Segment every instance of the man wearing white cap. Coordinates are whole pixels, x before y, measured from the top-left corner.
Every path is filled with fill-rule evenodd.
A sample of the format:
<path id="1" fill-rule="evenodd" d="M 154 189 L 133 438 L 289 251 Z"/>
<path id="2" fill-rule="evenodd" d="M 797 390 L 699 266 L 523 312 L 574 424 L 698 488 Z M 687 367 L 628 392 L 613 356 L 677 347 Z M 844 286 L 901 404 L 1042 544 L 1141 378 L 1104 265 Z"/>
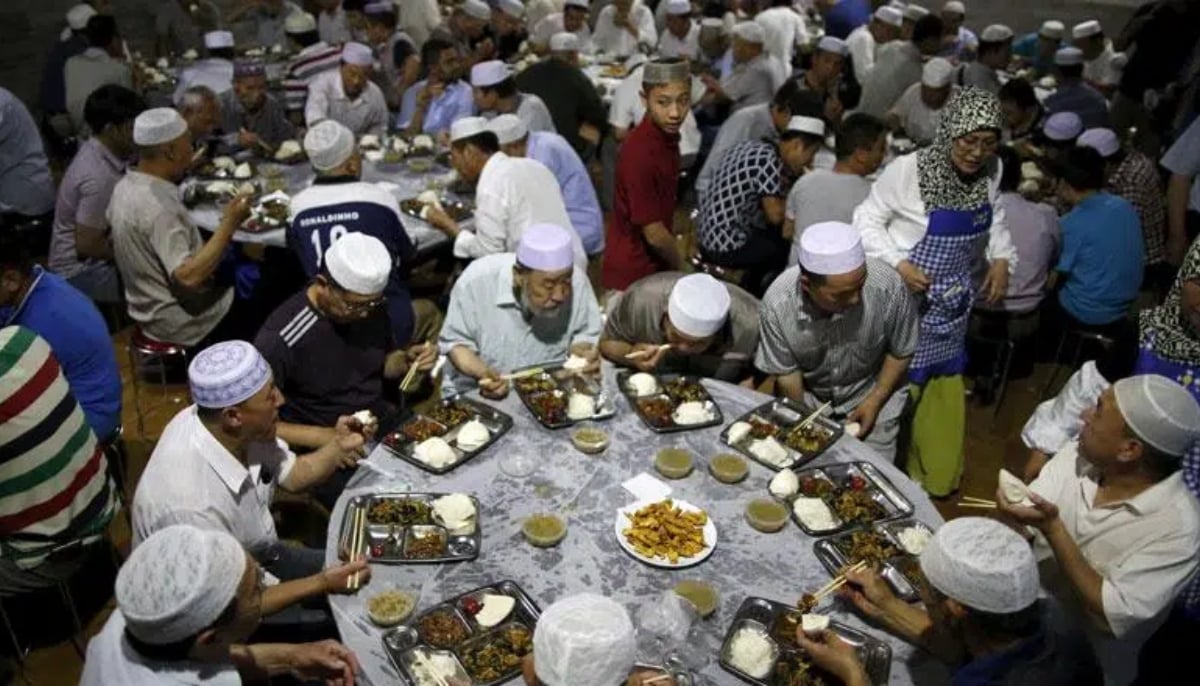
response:
<path id="1" fill-rule="evenodd" d="M 887 120 L 892 127 L 903 132 L 918 145 L 927 145 L 934 140 L 946 105 L 958 86 L 954 85 L 955 68 L 948 60 L 938 57 L 928 61 L 923 68 L 921 82 L 908 88 L 888 113 Z"/>
<path id="2" fill-rule="evenodd" d="M 905 374 L 916 347 L 918 327 L 916 309 L 898 275 L 883 262 L 866 258 L 860 237 L 852 226 L 839 221 L 810 225 L 799 239 L 799 265 L 788 269 L 773 282 L 762 299 L 759 349 L 754 363 L 761 372 L 776 376 L 778 392 L 796 401 L 831 402 L 834 415 L 856 425 L 852 433 L 889 459 L 895 455 L 900 419 L 906 403 Z"/>
<path id="3" fill-rule="evenodd" d="M 800 88 L 818 95 L 823 103 L 823 117 L 835 126 L 841 121 L 844 110 L 841 97 L 841 91 L 843 84 L 842 74 L 849 52 L 845 42 L 831 36 L 824 36 L 818 42 L 812 55 L 810 68 L 804 71 L 798 81 Z"/>
<path id="4" fill-rule="evenodd" d="M 575 34 L 563 32 L 554 35 L 549 41 L 549 54 L 541 60 L 528 67 L 515 77 L 519 90 L 539 97 L 549 110 L 556 131 L 565 138 L 576 152 L 586 159 L 592 159 L 601 140 L 607 115 L 605 106 L 593 82 L 581 69 L 579 56 L 584 45 Z"/>
<path id="5" fill-rule="evenodd" d="M 739 383 L 753 377 L 753 357 L 758 343 L 759 301 L 738 286 L 720 281 L 704 273 L 685 275 L 680 272 L 660 272 L 637 281 L 623 293 L 609 299 L 604 334 L 600 344 L 601 353 L 614 364 L 648 372 L 685 374 Z"/>
<path id="6" fill-rule="evenodd" d="M 903 14 L 903 22 L 900 32 L 900 40 L 905 41 L 911 40 L 915 27 L 916 22 L 922 17 L 930 14 L 928 9 L 920 5 L 914 3 L 910 3 L 902 10 Z"/>
<path id="7" fill-rule="evenodd" d="M 1119 81 L 1120 73 L 1113 63 L 1117 54 L 1114 50 L 1111 41 L 1107 39 L 1098 20 L 1089 20 L 1075 25 L 1072 29 L 1072 42 L 1083 54 L 1083 76 L 1084 80 L 1105 94 L 1111 93 Z"/>
<path id="8" fill-rule="evenodd" d="M 424 44 L 441 22 L 441 12 L 439 3 L 435 0 L 410 0 L 406 2 L 396 3 L 398 14 L 398 26 L 400 30 L 412 38 L 418 47 Z"/>
<path id="9" fill-rule="evenodd" d="M 353 41 L 353 35 L 346 12 L 342 6 L 342 0 L 316 0 L 315 4 L 319 9 L 317 20 L 320 39 L 328 45 L 339 45 Z"/>
<path id="10" fill-rule="evenodd" d="M 706 17 L 700 21 L 700 30 L 698 41 L 701 51 L 701 55 L 697 62 L 718 77 L 723 78 L 732 71 L 733 60 L 731 48 L 731 28 L 726 26 L 726 22 L 719 18 Z"/>
<path id="11" fill-rule="evenodd" d="M 941 13 L 945 32 L 941 56 L 965 61 L 970 59 L 978 48 L 978 38 L 974 32 L 964 26 L 966 9 L 964 3 L 957 0 L 951 0 L 943 5 Z"/>
<path id="12" fill-rule="evenodd" d="M 133 89 L 133 82 L 131 70 L 125 59 L 124 46 L 114 18 L 106 15 L 91 18 L 85 31 L 89 47 L 81 54 L 69 58 L 66 63 L 63 76 L 66 84 L 66 104 L 74 130 L 82 135 L 88 131 L 84 115 L 84 109 L 88 96 L 103 86 L 111 84 Z"/>
<path id="13" fill-rule="evenodd" d="M 220 224 L 209 239 L 204 241 L 181 201 L 177 183 L 184 178 L 193 161 L 193 145 L 186 121 L 175 109 L 157 108 L 141 113 L 134 122 L 133 139 L 139 150 L 139 161 L 114 188 L 107 215 L 112 234 L 114 256 L 124 284 L 129 314 L 145 334 L 156 340 L 192 346 L 211 336 L 220 341 L 242 333 L 241 315 L 233 311 L 234 289 L 212 283 L 234 233 L 250 213 L 249 196 L 238 195 L 225 206 Z"/>
<path id="14" fill-rule="evenodd" d="M 592 33 L 588 24 L 589 8 L 589 0 L 566 0 L 561 11 L 549 14 L 532 25 L 530 40 L 536 51 L 543 52 L 550 49 L 550 41 L 557 33 L 568 33 L 573 35 L 580 41 L 576 51 L 586 54 L 591 53 L 593 49 Z M 532 23 L 532 7 L 530 11 Z"/>
<path id="15" fill-rule="evenodd" d="M 1060 20 L 1046 20 L 1037 31 L 1026 34 L 1015 41 L 1013 47 L 1013 54 L 1032 67 L 1036 77 L 1040 78 L 1050 73 L 1054 65 L 1054 57 L 1058 49 L 1062 48 L 1062 41 L 1065 35 L 1065 25 Z"/>
<path id="16" fill-rule="evenodd" d="M 692 9 L 690 0 L 664 0 L 659 6 L 666 6 L 666 16 L 665 29 L 661 32 L 658 44 L 658 54 L 665 58 L 679 57 L 694 60 L 698 58 L 700 53 L 699 40 L 700 25 L 693 21 L 691 15 Z"/>
<path id="17" fill-rule="evenodd" d="M 486 398 L 503 398 L 509 391 L 509 381 L 502 376 L 523 367 L 563 361 L 571 354 L 589 359 L 588 372 L 599 371 L 598 343 L 602 326 L 599 308 L 585 270 L 577 264 L 575 244 L 579 240 L 570 229 L 551 224 L 536 224 L 523 231 L 514 252 L 492 255 L 475 260 L 462 272 L 451 293 L 446 319 L 439 340 L 440 351 L 450 357 L 451 369 L 443 388 L 443 395 L 465 392 L 477 385 Z"/>
<path id="18" fill-rule="evenodd" d="M 1142 375 L 1119 380 L 1101 394 L 1098 404 L 1084 415 L 1085 423 L 1077 441 L 1070 442 L 1044 468 L 1030 486 L 1029 503 L 1011 504 L 999 490 L 996 498 L 1001 514 L 1015 523 L 1036 529 L 1034 551 L 1039 560 L 1043 588 L 1066 606 L 1069 616 L 1086 630 L 1105 673 L 1105 683 L 1126 684 L 1134 679 L 1139 647 L 1164 619 L 1173 601 L 1200 565 L 1200 506 L 1188 490 L 1180 473 L 1181 457 L 1200 436 L 1200 406 L 1184 387 L 1164 376 Z"/>
<path id="19" fill-rule="evenodd" d="M 85 31 L 88 21 L 98 13 L 90 4 L 81 3 L 71 7 L 66 14 L 66 26 L 60 36 L 56 38 L 46 58 L 41 77 L 39 99 L 42 110 L 53 130 L 61 137 L 69 137 L 72 132 L 71 124 L 64 116 L 67 112 L 66 88 L 64 76 L 64 67 L 68 60 L 84 52 L 89 46 Z"/>
<path id="20" fill-rule="evenodd" d="M 398 28 L 398 6 L 389 0 L 376 0 L 364 6 L 364 24 L 361 34 L 364 43 L 373 47 L 377 60 L 377 68 L 373 74 L 373 81 L 381 88 L 390 111 L 398 111 L 404 92 L 420 77 L 420 57 L 417 44 L 414 39 Z"/>
<path id="21" fill-rule="evenodd" d="M 496 52 L 495 57 L 503 61 L 515 60 L 521 54 L 521 46 L 526 43 L 529 37 L 525 22 L 526 16 L 526 8 L 522 0 L 498 0 L 494 5 L 491 19 L 493 32 L 496 39 Z"/>
<path id="22" fill-rule="evenodd" d="M 188 367 L 189 388 L 194 404 L 180 410 L 165 427 L 140 479 L 132 502 L 133 544 L 136 548 L 157 531 L 174 524 L 190 524 L 231 534 L 269 573 L 285 581 L 322 577 L 324 550 L 292 546 L 279 540 L 269 506 L 277 487 L 294 494 L 310 491 L 329 479 L 339 468 L 355 466 L 375 426 L 365 426 L 351 416 L 340 416 L 331 438 L 314 452 L 297 457 L 277 434 L 280 407 L 284 399 L 263 356 L 248 342 L 233 339 L 199 351 Z M 309 587 L 308 595 L 322 595 L 335 589 L 331 586 Z"/>
<path id="23" fill-rule="evenodd" d="M 315 18 L 307 12 L 296 12 L 289 15 L 285 22 L 285 31 L 292 49 L 298 52 L 288 63 L 284 79 L 284 88 L 287 110 L 295 123 L 301 123 L 303 110 L 308 96 L 308 87 L 314 77 L 323 72 L 337 69 L 341 63 L 341 46 L 331 46 L 320 39 Z"/>
<path id="24" fill-rule="evenodd" d="M 268 83 L 264 64 L 260 61 L 244 60 L 236 63 L 233 88 L 220 96 L 221 128 L 225 136 L 225 144 L 230 148 L 252 150 L 262 153 L 275 151 L 281 143 L 296 136 L 295 128 L 287 117 L 284 107 L 268 90 Z"/>
<path id="25" fill-rule="evenodd" d="M 163 0 L 155 4 L 154 28 L 156 52 L 159 57 L 186 56 L 195 57 L 198 50 L 203 47 L 203 27 L 217 27 L 218 19 L 215 13 L 215 7 L 207 3 L 197 3 L 190 0 Z"/>
<path id="26" fill-rule="evenodd" d="M 959 86 L 973 86 L 997 94 L 1001 86 L 998 74 L 1007 68 L 1012 58 L 1012 43 L 1014 35 L 1009 27 L 997 24 L 987 26 L 980 35 L 977 58 L 960 66 L 957 75 L 957 81 Z"/>
<path id="27" fill-rule="evenodd" d="M 554 122 L 546 105 L 538 96 L 519 92 L 509 66 L 501 61 L 495 60 L 475 64 L 471 69 L 470 78 L 475 106 L 482 116 L 489 119 L 501 114 L 514 114 L 522 120 L 530 131 L 544 131 L 555 132 Z"/>
<path id="28" fill-rule="evenodd" d="M 490 121 L 488 128 L 497 136 L 502 152 L 512 158 L 528 158 L 541 163 L 555 175 L 572 227 L 579 234 L 584 250 L 589 257 L 598 259 L 604 250 L 604 228 L 603 217 L 594 184 L 580 157 L 564 138 L 555 133 L 543 131 L 531 131 L 520 118 L 512 114 L 504 114 Z"/>
<path id="29" fill-rule="evenodd" d="M 1055 62 L 1058 79 L 1057 89 L 1046 98 L 1043 103 L 1048 113 L 1071 112 L 1077 114 L 1083 122 L 1084 128 L 1110 128 L 1108 104 L 1103 94 L 1083 79 L 1083 56 L 1081 51 L 1074 47 L 1064 47 L 1056 53 Z"/>
<path id="30" fill-rule="evenodd" d="M 588 0 L 572 0 L 568 3 L 564 0 L 527 0 L 526 5 L 526 24 L 531 30 L 550 15 L 563 12 L 565 7 L 574 4 L 581 4 L 587 9 Z"/>
<path id="31" fill-rule="evenodd" d="M 646 58 L 640 54 L 632 56 L 626 63 L 630 68 L 630 72 L 612 91 L 608 111 L 607 120 L 614 139 L 618 143 L 622 142 L 646 115 L 646 104 L 643 97 Z M 702 135 L 694 114 L 689 110 L 680 129 L 678 148 L 682 158 L 693 158 L 700 150 L 702 143 Z M 698 102 L 704 95 L 705 87 L 699 79 L 690 78 L 692 102 Z"/>
<path id="32" fill-rule="evenodd" d="M 89 643 L 80 686 L 150 686 L 160 684 L 240 684 L 242 679 L 253 680 L 290 674 L 305 679 L 349 681 L 357 669 L 357 658 L 346 646 L 332 640 L 301 644 L 246 644 L 270 604 L 258 579 L 259 567 L 234 538 L 225 533 L 180 524 L 162 529 L 133 551 L 119 571 L 114 589 L 117 606 L 100 632 Z"/>
<path id="33" fill-rule="evenodd" d="M 255 345 L 270 365 L 275 383 L 286 399 L 280 413 L 279 435 L 290 444 L 318 448 L 333 438 L 339 417 L 368 409 L 382 427 L 393 427 L 400 414 L 385 396 L 385 383 L 402 378 L 412 365 L 427 371 L 436 360 L 436 346 L 427 344 L 437 337 L 437 315 L 413 338 L 422 344 L 397 339 L 389 312 L 392 301 L 388 294 L 396 263 L 385 244 L 368 233 L 350 232 L 336 241 L 325 252 L 318 271 L 306 287 L 281 304 L 266 320 L 255 339 Z M 405 292 L 407 329 L 411 331 L 414 314 Z M 321 364 L 321 360 L 338 360 L 336 365 Z M 437 310 L 430 302 L 424 310 Z"/>
<path id="34" fill-rule="evenodd" d="M 731 112 L 753 105 L 769 102 L 783 81 L 773 58 L 765 52 L 765 32 L 759 24 L 749 21 L 735 25 L 732 50 L 734 67 L 731 72 L 720 80 L 707 73 L 700 76 L 708 90 L 702 103 L 729 107 Z"/>
<path id="35" fill-rule="evenodd" d="M 1097 151 L 1104 160 L 1106 181 L 1105 190 L 1129 202 L 1137 212 L 1140 220 L 1145 250 L 1145 273 L 1143 288 L 1149 288 L 1163 294 L 1174 279 L 1176 269 L 1166 262 L 1166 197 L 1156 163 L 1138 150 L 1124 149 L 1116 132 L 1110 129 L 1086 129 L 1076 140 L 1076 145 L 1090 147 Z"/>
<path id="36" fill-rule="evenodd" d="M 649 50 L 658 43 L 658 34 L 655 22 L 654 13 L 639 0 L 613 0 L 610 5 L 601 10 L 595 22 L 592 41 L 595 52 L 620 57 L 627 57 L 644 49 Z"/>
<path id="37" fill-rule="evenodd" d="M 422 66 L 427 78 L 412 85 L 404 94 L 400 111 L 396 119 L 396 125 L 411 135 L 423 133 L 434 135 L 446 133 L 453 122 L 461 118 L 473 115 L 474 109 L 471 86 L 462 79 L 463 60 L 459 50 L 453 42 L 434 36 L 421 47 Z"/>
<path id="38" fill-rule="evenodd" d="M 388 113 L 386 101 L 380 88 L 370 80 L 375 62 L 374 54 L 368 46 L 352 42 L 345 44 L 342 50 L 342 64 L 338 70 L 321 73 L 310 82 L 305 110 L 305 121 L 308 128 L 323 120 L 329 119 L 339 122 L 351 130 L 356 137 L 368 134 L 381 135 L 385 133 L 388 123 Z"/>
<path id="39" fill-rule="evenodd" d="M 894 7 L 885 5 L 876 10 L 869 24 L 856 28 L 846 39 L 855 78 L 859 83 L 863 83 L 874 65 L 880 48 L 888 43 L 899 39 L 903 18 L 902 12 Z"/>
<path id="40" fill-rule="evenodd" d="M 303 12 L 299 4 L 288 0 L 258 0 L 258 2 L 247 3 L 235 8 L 222 18 L 225 26 L 236 26 L 241 30 L 251 34 L 254 45 L 273 50 L 277 45 L 281 49 L 286 43 L 285 21 L 292 13 Z"/>
<path id="41" fill-rule="evenodd" d="M 808 32 L 804 16 L 792 0 L 771 0 L 768 7 L 757 14 L 754 19 L 765 31 L 765 50 L 775 62 L 775 66 L 779 71 L 777 78 L 780 83 L 792 76 L 796 45 L 805 43 L 808 39 Z"/>
<path id="42" fill-rule="evenodd" d="M 950 684 L 1023 684 L 1034 686 L 1099 683 L 1099 670 L 1077 628 L 1057 626 L 1053 601 L 1039 600 L 1038 565 L 1024 539 L 1002 523 L 980 517 L 962 517 L 943 524 L 918 554 L 919 572 L 929 583 L 921 605 L 902 602 L 878 573 L 870 570 L 846 572 L 850 590 L 844 594 L 861 612 L 903 639 L 928 649 L 954 670 Z M 798 630 L 797 641 L 819 667 L 830 669 L 847 683 L 862 673 L 862 665 L 852 649 L 839 651 L 835 633 L 827 632 L 823 640 L 813 641 Z"/>
<path id="43" fill-rule="evenodd" d="M 910 40 L 895 41 L 881 48 L 875 66 L 862 83 L 862 93 L 858 110 L 882 119 L 909 87 L 921 81 L 924 63 L 938 53 L 942 44 L 943 21 L 937 16 L 930 14 L 917 20 Z"/>
<path id="44" fill-rule="evenodd" d="M 234 56 L 234 35 L 227 31 L 212 31 L 204 35 L 204 42 L 206 57 L 183 69 L 180 74 L 175 93 L 175 101 L 178 102 L 184 91 L 195 86 L 205 86 L 218 95 L 232 89 L 234 70 L 233 60 Z"/>
<path id="45" fill-rule="evenodd" d="M 752 294 L 760 295 L 787 263 L 788 242 L 782 233 L 786 210 L 786 194 L 792 180 L 801 174 L 823 143 L 826 132 L 824 120 L 809 116 L 793 116 L 778 141 L 750 141 L 739 144 L 726 153 L 717 168 L 712 186 L 699 201 L 695 232 L 700 254 L 707 264 L 741 272 L 738 283 Z"/>
<path id="46" fill-rule="evenodd" d="M 490 26 L 492 14 L 488 3 L 483 0 L 463 0 L 441 26 L 432 33 L 431 37 L 447 41 L 456 47 L 466 60 L 468 66 L 477 62 L 496 59 L 496 42 Z"/>
<path id="47" fill-rule="evenodd" d="M 482 117 L 468 117 L 456 121 L 451 128 L 451 164 L 462 179 L 476 184 L 474 230 L 461 229 L 443 210 L 431 207 L 426 220 L 454 240 L 454 254 L 461 259 L 474 259 L 492 254 L 514 252 L 523 233 L 532 225 L 548 223 L 570 229 L 572 225 L 563 200 L 563 195 L 553 174 L 541 163 L 531 159 L 513 158 L 501 152 L 498 138 Z M 571 230 L 572 244 L 577 264 L 586 270 L 586 256 L 578 233 Z"/>

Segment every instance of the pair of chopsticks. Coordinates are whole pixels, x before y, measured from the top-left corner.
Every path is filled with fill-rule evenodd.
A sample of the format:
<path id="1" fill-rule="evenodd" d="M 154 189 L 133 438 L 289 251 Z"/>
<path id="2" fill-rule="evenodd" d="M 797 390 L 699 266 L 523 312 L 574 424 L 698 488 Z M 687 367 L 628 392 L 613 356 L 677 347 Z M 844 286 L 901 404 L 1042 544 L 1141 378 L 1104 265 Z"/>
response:
<path id="1" fill-rule="evenodd" d="M 648 686 L 649 684 L 653 684 L 668 681 L 674 677 L 670 674 L 661 674 L 661 675 L 647 679 L 641 682 L 642 686 Z"/>
<path id="2" fill-rule="evenodd" d="M 538 367 L 524 370 L 503 375 L 499 379 L 506 381 L 513 381 L 527 377 L 537 375 L 544 372 L 543 368 Z"/>
<path id="3" fill-rule="evenodd" d="M 366 519 L 366 512 L 365 508 L 359 507 L 354 510 L 354 516 L 352 524 L 352 532 L 349 556 L 351 563 L 355 560 L 364 543 Z M 360 585 L 360 576 L 359 572 L 355 572 L 347 581 L 347 586 L 348 590 L 354 591 L 358 589 Z"/>
<path id="4" fill-rule="evenodd" d="M 958 504 L 958 507 L 965 508 L 990 509 L 996 509 L 997 505 L 995 501 L 986 499 L 969 496 L 962 496 L 961 500 Z"/>
<path id="5" fill-rule="evenodd" d="M 629 353 L 624 356 L 625 359 L 630 360 L 642 359 L 672 348 L 671 344 L 663 344 L 653 348 Z M 651 683 L 649 680 L 642 683 Z"/>
<path id="6" fill-rule="evenodd" d="M 818 408 L 791 430 L 796 431 L 802 430 L 814 422 L 818 417 L 832 406 L 832 402 L 826 402 Z"/>
<path id="7" fill-rule="evenodd" d="M 848 582 L 844 572 L 835 577 L 828 583 L 816 591 L 813 595 L 815 599 L 819 600 L 832 593 Z M 857 571 L 867 568 L 867 562 L 861 561 L 846 569 L 846 571 Z"/>
<path id="8" fill-rule="evenodd" d="M 417 658 L 416 662 L 437 682 L 438 686 L 449 686 L 449 684 L 434 667 L 423 653 L 419 651 L 414 651 L 413 654 Z"/>
<path id="9" fill-rule="evenodd" d="M 408 370 L 399 387 L 400 392 L 406 392 L 409 388 L 409 387 L 418 376 L 419 375 L 418 366 L 414 363 L 410 365 Z M 431 342 L 427 340 L 424 344 L 424 349 L 427 349 Z"/>

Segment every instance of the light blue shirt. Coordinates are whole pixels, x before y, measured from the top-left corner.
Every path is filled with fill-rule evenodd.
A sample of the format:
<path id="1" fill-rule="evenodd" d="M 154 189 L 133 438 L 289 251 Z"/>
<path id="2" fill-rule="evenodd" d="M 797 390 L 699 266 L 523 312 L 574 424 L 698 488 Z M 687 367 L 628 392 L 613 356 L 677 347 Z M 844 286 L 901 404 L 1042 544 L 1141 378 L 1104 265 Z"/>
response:
<path id="1" fill-rule="evenodd" d="M 573 273 L 571 301 L 563 305 L 554 317 L 528 318 L 513 289 L 513 269 L 516 257 L 513 253 L 500 253 L 476 259 L 465 269 L 453 288 L 446 317 L 439 338 L 440 353 L 447 354 L 459 345 L 473 351 L 489 366 L 503 373 L 527 367 L 561 362 L 567 359 L 571 345 L 575 343 L 597 344 L 602 327 L 599 307 L 585 271 L 576 266 Z M 449 383 L 443 383 L 443 395 L 447 396 L 471 390 L 476 386 L 476 380 L 459 372 L 451 363 L 447 368 Z"/>
<path id="2" fill-rule="evenodd" d="M 1172 173 L 1193 178 L 1189 201 L 1189 209 L 1200 213 L 1200 117 L 1191 123 L 1168 150 L 1161 161 L 1162 166 Z"/>
<path id="3" fill-rule="evenodd" d="M 25 105 L 8 90 L 0 87 L 0 212 L 11 212 L 29 216 L 36 216 L 52 211 L 55 201 L 55 186 L 37 126 Z"/>
<path id="4" fill-rule="evenodd" d="M 552 172 L 559 184 L 568 215 L 583 244 L 585 252 L 590 256 L 602 252 L 605 246 L 604 223 L 596 191 L 585 166 L 577 153 L 564 138 L 556 133 L 534 131 L 529 133 L 526 157 L 540 162 Z"/>
<path id="5" fill-rule="evenodd" d="M 1144 257 L 1143 238 L 1138 214 L 1128 202 L 1116 196 L 1100 192 L 1084 200 L 1061 219 L 1062 235 L 1062 252 L 1056 269 L 1067 277 L 1059 296 L 1060 303 L 1067 312 L 1086 325 L 1105 325 L 1123 317 L 1137 295 L 1142 281 Z"/>
<path id="6" fill-rule="evenodd" d="M 474 115 L 474 105 L 471 86 L 464 82 L 458 81 L 446 87 L 443 94 L 430 102 L 423 121 L 422 132 L 430 134 L 436 134 L 448 130 L 453 122 L 460 118 Z M 427 81 L 422 80 L 408 88 L 402 99 L 401 109 L 397 119 L 397 125 L 400 129 L 408 127 L 416 111 L 418 93 L 425 88 Z"/>

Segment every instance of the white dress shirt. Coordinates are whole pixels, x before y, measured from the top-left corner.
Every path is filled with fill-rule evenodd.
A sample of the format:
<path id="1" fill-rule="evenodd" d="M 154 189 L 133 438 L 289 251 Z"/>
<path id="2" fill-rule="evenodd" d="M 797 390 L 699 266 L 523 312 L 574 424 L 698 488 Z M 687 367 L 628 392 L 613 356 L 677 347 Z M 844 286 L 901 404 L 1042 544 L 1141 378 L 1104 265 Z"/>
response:
<path id="1" fill-rule="evenodd" d="M 535 27 L 544 19 L 556 13 L 560 14 L 564 11 L 565 5 L 565 0 L 529 0 L 526 4 L 526 23 L 528 27 Z M 432 3 L 436 0 L 428 0 Z"/>
<path id="2" fill-rule="evenodd" d="M 765 39 L 764 46 L 766 51 L 776 62 L 776 68 L 780 70 L 780 84 L 792 75 L 794 54 L 797 43 L 807 39 L 807 30 L 805 21 L 802 15 L 791 7 L 772 7 L 760 12 L 754 19 L 764 29 Z"/>
<path id="3" fill-rule="evenodd" d="M 647 112 L 641 98 L 643 68 L 639 67 L 619 83 L 613 92 L 609 108 L 609 124 L 627 132 L 640 123 Z M 681 127 L 679 145 L 681 157 L 696 155 L 700 149 L 702 136 L 694 116 L 690 108 Z M 693 79 L 692 97 L 694 102 L 699 100 L 704 94 L 705 87 L 702 82 Z"/>
<path id="4" fill-rule="evenodd" d="M 1083 613 L 1073 589 L 1041 534 L 1036 534 L 1034 548 L 1044 591 L 1059 600 L 1078 625 L 1084 627 L 1105 674 L 1106 684 L 1130 684 L 1136 676 L 1139 650 L 1147 638 L 1162 624 L 1173 602 L 1200 566 L 1200 505 L 1188 490 L 1179 471 L 1131 499 L 1094 507 L 1098 484 L 1090 465 L 1078 453 L 1078 442 L 1071 442 L 1044 467 L 1030 488 L 1059 508 L 1059 517 L 1087 561 L 1102 578 L 1102 599 L 1104 614 L 1113 634 L 1101 633 Z"/>
<path id="5" fill-rule="evenodd" d="M 918 83 L 910 86 L 893 106 L 889 112 L 898 118 L 901 126 L 911 139 L 919 145 L 927 145 L 934 140 L 943 115 L 948 109 L 945 105 L 937 110 L 930 109 L 921 98 L 922 84 Z M 957 90 L 958 86 L 952 86 L 951 98 Z"/>
<path id="6" fill-rule="evenodd" d="M 875 64 L 878 45 L 867 24 L 856 28 L 846 37 L 846 42 L 853 67 L 854 76 L 861 84 Z"/>
<path id="7" fill-rule="evenodd" d="M 340 69 L 333 69 L 315 76 L 309 84 L 305 115 L 306 126 L 311 127 L 323 119 L 332 119 L 346 126 L 358 137 L 366 134 L 383 135 L 386 131 L 388 120 L 388 109 L 382 92 L 376 84 L 369 82 L 357 99 L 351 100 L 346 96 L 343 86 Z"/>
<path id="8" fill-rule="evenodd" d="M 242 681 L 236 667 L 230 663 L 222 665 L 189 661 L 169 663 L 155 661 L 143 657 L 135 651 L 125 638 L 126 622 L 120 610 L 114 610 L 100 633 L 94 636 L 88 644 L 80 686 L 220 686 L 240 686 Z"/>
<path id="9" fill-rule="evenodd" d="M 873 185 L 870 195 L 854 212 L 854 226 L 859 229 L 867 255 L 884 261 L 894 267 L 907 258 L 914 247 L 926 235 L 928 219 L 920 191 L 918 176 L 917 152 L 896 159 L 887 166 Z M 1008 259 L 1010 275 L 1016 264 L 1017 254 L 1007 227 L 1003 207 L 998 204 L 1000 173 L 990 180 L 989 194 L 993 215 L 986 255 L 988 261 Z"/>
<path id="10" fill-rule="evenodd" d="M 454 256 L 464 259 L 475 259 L 491 254 L 515 252 L 521 236 L 526 229 L 535 224 L 550 223 L 571 230 L 577 265 L 586 270 L 587 260 L 581 240 L 573 228 L 557 180 L 549 169 L 539 162 L 526 158 L 514 158 L 500 152 L 492 155 L 482 170 L 476 186 L 474 230 L 459 232 L 454 244 Z"/>
<path id="11" fill-rule="evenodd" d="M 165 427 L 137 486 L 132 509 L 134 546 L 156 531 L 174 524 L 186 524 L 224 531 L 232 535 L 252 554 L 260 553 L 279 540 L 269 507 L 276 485 L 286 479 L 297 459 L 281 439 L 251 447 L 247 465 L 242 464 L 214 437 L 197 416 L 197 407 L 193 405 L 181 410 Z"/>
<path id="12" fill-rule="evenodd" d="M 1104 86 L 1116 86 L 1120 80 L 1121 74 L 1119 70 L 1113 68 L 1112 62 L 1117 53 L 1113 49 L 1111 41 L 1106 40 L 1104 51 L 1094 59 L 1084 62 L 1083 77 L 1086 81 L 1092 82 Z"/>
<path id="13" fill-rule="evenodd" d="M 696 59 L 700 54 L 699 38 L 700 28 L 698 24 L 692 23 L 687 34 L 682 40 L 669 30 L 665 30 L 661 34 L 658 45 L 659 56 L 663 58 L 672 58 L 685 57 L 692 60 Z"/>
<path id="14" fill-rule="evenodd" d="M 593 45 L 595 52 L 624 57 L 639 52 L 639 45 L 656 46 L 658 36 L 653 12 L 639 2 L 631 7 L 630 12 L 633 22 L 638 29 L 638 33 L 636 37 L 624 28 L 615 24 L 616 12 L 615 6 L 605 7 L 598 16 L 593 34 Z"/>

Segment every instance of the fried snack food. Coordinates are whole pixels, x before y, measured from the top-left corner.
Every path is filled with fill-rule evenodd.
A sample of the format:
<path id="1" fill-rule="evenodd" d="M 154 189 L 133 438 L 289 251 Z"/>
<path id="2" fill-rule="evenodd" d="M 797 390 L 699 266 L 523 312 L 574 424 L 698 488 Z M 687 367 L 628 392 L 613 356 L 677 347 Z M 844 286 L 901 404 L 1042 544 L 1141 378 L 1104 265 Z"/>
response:
<path id="1" fill-rule="evenodd" d="M 631 514 L 625 513 L 631 524 L 623 533 L 628 543 L 642 556 L 653 559 L 662 558 L 673 564 L 680 559 L 694 556 L 706 549 L 703 530 L 709 519 L 704 511 L 687 512 L 674 505 L 671 499 L 648 505 Z"/>
<path id="2" fill-rule="evenodd" d="M 464 422 L 470 418 L 471 414 L 470 410 L 456 403 L 449 403 L 432 410 L 427 414 L 430 418 L 447 426 L 456 426 Z"/>
<path id="3" fill-rule="evenodd" d="M 847 556 L 846 565 L 849 566 L 858 562 L 865 562 L 872 565 L 878 565 L 889 559 L 900 555 L 901 551 L 887 540 L 883 535 L 875 531 L 864 530 L 851 533 L 849 539 L 840 541 L 838 545 Z"/>

